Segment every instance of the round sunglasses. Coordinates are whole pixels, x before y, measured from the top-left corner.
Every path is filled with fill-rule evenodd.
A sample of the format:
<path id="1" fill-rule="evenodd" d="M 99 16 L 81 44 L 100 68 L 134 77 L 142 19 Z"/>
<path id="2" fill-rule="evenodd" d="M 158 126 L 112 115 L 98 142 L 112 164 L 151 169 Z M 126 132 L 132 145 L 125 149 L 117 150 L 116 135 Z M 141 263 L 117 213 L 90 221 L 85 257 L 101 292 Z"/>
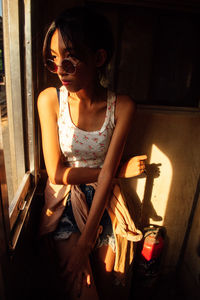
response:
<path id="1" fill-rule="evenodd" d="M 80 63 L 78 62 L 74 63 L 71 59 L 67 58 L 64 58 L 61 63 L 61 65 L 57 65 L 54 61 L 55 60 L 47 59 L 45 65 L 49 71 L 53 73 L 57 73 L 58 69 L 58 67 L 62 67 L 63 70 L 67 73 L 72 75 L 75 74 L 77 65 Z"/>

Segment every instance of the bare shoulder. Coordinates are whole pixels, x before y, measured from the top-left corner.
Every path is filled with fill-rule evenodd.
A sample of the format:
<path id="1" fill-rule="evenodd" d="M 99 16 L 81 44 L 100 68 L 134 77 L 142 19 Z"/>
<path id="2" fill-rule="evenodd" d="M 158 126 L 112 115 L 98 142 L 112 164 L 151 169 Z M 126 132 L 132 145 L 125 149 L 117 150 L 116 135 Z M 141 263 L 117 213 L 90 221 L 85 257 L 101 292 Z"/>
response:
<path id="1" fill-rule="evenodd" d="M 132 116 L 134 114 L 136 107 L 134 100 L 129 96 L 127 95 L 117 95 L 116 110 L 116 119 L 119 116 L 123 115 L 124 117 L 128 116 Z"/>
<path id="2" fill-rule="evenodd" d="M 44 90 L 39 94 L 37 102 L 38 110 L 46 108 L 47 109 L 49 108 L 47 107 L 55 108 L 56 110 L 58 103 L 56 88 L 52 87 L 49 87 Z"/>

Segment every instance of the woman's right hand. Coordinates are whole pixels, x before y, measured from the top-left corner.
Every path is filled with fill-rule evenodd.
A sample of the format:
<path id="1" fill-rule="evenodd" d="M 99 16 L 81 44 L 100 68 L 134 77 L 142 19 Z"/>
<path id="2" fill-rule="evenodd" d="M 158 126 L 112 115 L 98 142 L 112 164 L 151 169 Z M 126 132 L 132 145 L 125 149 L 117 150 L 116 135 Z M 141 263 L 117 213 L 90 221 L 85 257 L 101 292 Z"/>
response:
<path id="1" fill-rule="evenodd" d="M 74 292 L 78 298 L 79 297 L 80 297 L 82 292 L 82 288 L 85 287 L 90 287 L 91 285 L 91 275 L 88 268 L 85 268 L 85 269 L 79 272 L 78 272 L 77 276 L 75 280 L 74 288 Z"/>
<path id="2" fill-rule="evenodd" d="M 74 286 L 74 294 L 75 292 L 77 296 L 81 294 L 82 287 L 85 286 L 89 287 L 91 284 L 91 274 L 89 270 L 89 251 L 86 250 L 88 249 L 84 249 L 78 245 L 74 245 L 72 249 L 71 250 L 71 254 L 68 260 L 66 271 L 68 279 L 69 286 Z"/>

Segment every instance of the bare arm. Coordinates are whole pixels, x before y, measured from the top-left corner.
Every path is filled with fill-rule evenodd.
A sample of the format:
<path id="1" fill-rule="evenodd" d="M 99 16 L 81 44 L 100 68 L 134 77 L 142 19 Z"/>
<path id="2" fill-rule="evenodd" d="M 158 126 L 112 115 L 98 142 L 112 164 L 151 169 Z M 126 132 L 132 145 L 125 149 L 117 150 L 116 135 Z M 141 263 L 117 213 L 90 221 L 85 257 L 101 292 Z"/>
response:
<path id="1" fill-rule="evenodd" d="M 100 172 L 100 168 L 74 168 L 66 167 L 63 163 L 61 157 L 62 157 L 60 148 L 59 143 L 57 122 L 59 110 L 59 105 L 55 88 L 48 88 L 39 95 L 37 103 L 42 135 L 42 144 L 45 163 L 46 169 L 51 182 L 55 184 L 78 184 L 92 182 L 96 182 Z"/>
<path id="2" fill-rule="evenodd" d="M 95 193 L 84 230 L 81 234 L 79 239 L 74 247 L 71 255 L 69 259 L 67 267 L 67 271 L 73 279 L 75 278 L 77 273 L 81 270 L 84 269 L 88 256 L 94 245 L 100 221 L 106 206 L 107 202 L 109 196 L 113 178 L 114 178 L 121 158 L 128 133 L 131 126 L 131 123 L 135 109 L 134 104 L 130 98 L 125 96 L 118 97 L 116 108 L 116 124 L 110 144 L 102 169 L 99 174 L 97 187 Z"/>
<path id="3" fill-rule="evenodd" d="M 133 119 L 133 115 L 135 110 L 135 106 L 133 102 L 129 97 L 125 96 L 120 96 L 117 101 L 116 114 L 116 125 L 111 141 L 105 160 L 104 164 L 98 178 L 98 182 L 94 197 L 87 221 L 85 228 L 80 237 L 78 244 L 82 247 L 90 249 L 92 246 L 96 237 L 97 230 L 103 213 L 106 206 L 111 186 L 112 186 L 112 181 L 115 176 L 117 169 L 119 165 L 128 133 Z"/>

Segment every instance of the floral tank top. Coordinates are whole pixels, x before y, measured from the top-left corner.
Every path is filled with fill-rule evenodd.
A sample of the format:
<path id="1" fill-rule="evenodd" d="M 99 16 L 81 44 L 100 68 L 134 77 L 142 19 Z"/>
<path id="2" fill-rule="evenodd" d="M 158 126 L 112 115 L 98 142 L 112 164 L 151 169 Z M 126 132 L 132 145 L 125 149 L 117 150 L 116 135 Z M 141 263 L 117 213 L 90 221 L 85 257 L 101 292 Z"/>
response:
<path id="1" fill-rule="evenodd" d="M 74 125 L 71 119 L 68 102 L 68 92 L 66 88 L 62 86 L 59 93 L 60 106 L 59 111 L 58 126 L 60 147 L 65 161 L 69 166 L 74 167 L 89 167 L 93 168 L 98 167 L 102 167 L 110 142 L 115 126 L 114 119 L 115 105 L 116 101 L 116 97 L 114 93 L 110 91 L 107 92 L 107 107 L 106 114 L 103 125 L 100 130 L 94 131 L 86 131 L 81 129 Z"/>

